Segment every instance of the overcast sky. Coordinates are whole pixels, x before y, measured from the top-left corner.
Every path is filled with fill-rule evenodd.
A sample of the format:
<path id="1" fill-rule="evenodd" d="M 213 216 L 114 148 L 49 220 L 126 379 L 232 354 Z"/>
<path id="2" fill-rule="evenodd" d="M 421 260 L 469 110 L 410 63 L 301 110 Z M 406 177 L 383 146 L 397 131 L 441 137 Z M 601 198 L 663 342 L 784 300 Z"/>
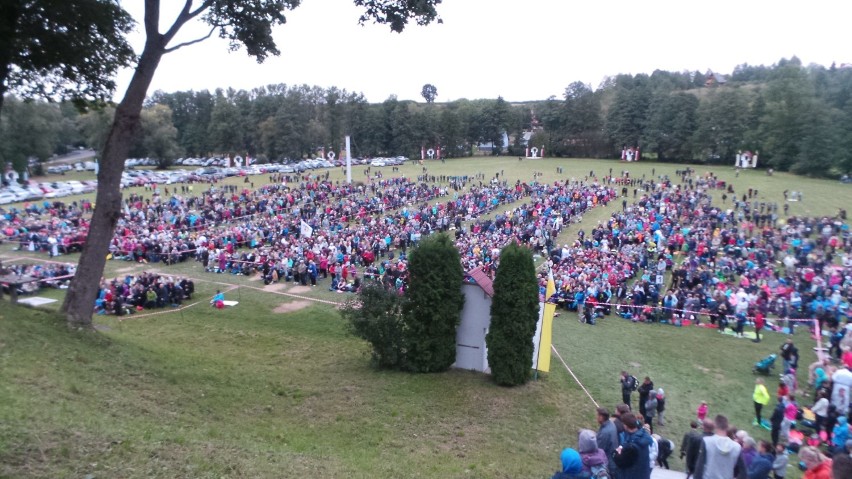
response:
<path id="1" fill-rule="evenodd" d="M 843 2 L 816 1 L 804 3 L 720 0 L 702 2 L 595 0 L 446 0 L 438 9 L 444 23 L 424 27 L 410 26 L 402 34 L 391 33 L 386 25 L 357 25 L 360 10 L 349 0 L 303 0 L 302 5 L 287 14 L 288 23 L 273 32 L 282 54 L 259 65 L 242 50 L 229 53 L 226 41 L 214 38 L 164 56 L 149 92 L 225 88 L 248 89 L 274 83 L 319 85 L 364 93 L 369 102 L 382 102 L 390 96 L 421 101 L 421 87 L 428 82 L 436 86 L 439 102 L 502 96 L 509 101 L 540 100 L 553 95 L 560 97 L 568 83 L 580 80 L 596 88 L 606 76 L 622 73 L 652 73 L 655 69 L 729 72 L 740 63 L 771 65 L 783 57 L 798 56 L 804 64 L 852 63 L 852 50 L 848 50 L 848 11 Z M 133 42 L 142 50 L 142 0 L 125 0 L 121 3 L 140 22 Z M 199 23 L 185 26 L 180 41 L 204 35 L 207 30 Z M 121 73 L 116 99 L 122 97 L 131 73 Z M 164 11 L 161 31 L 176 11 Z M 172 8 L 184 4 L 181 0 L 162 0 Z"/>

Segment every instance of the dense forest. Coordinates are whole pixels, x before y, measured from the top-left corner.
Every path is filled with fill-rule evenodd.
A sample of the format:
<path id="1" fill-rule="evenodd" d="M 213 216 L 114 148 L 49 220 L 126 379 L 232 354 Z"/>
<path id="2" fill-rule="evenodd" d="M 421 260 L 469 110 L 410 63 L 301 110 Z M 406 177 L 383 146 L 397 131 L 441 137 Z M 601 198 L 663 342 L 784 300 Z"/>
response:
<path id="1" fill-rule="evenodd" d="M 548 156 L 618 158 L 623 147 L 640 146 L 645 160 L 732 164 L 739 150 L 759 151 L 761 166 L 816 176 L 835 176 L 852 171 L 852 67 L 803 66 L 795 57 L 770 66 L 739 65 L 731 74 L 656 71 L 650 74 L 608 76 L 597 88 L 581 82 L 569 83 L 561 98 L 510 104 L 502 98 L 437 102 L 439 87 L 424 85 L 424 102 L 402 101 L 393 96 L 381 103 L 369 104 L 363 95 L 332 87 L 271 85 L 250 90 L 156 92 L 147 100 L 140 133 L 130 155 L 157 158 L 164 167 L 176 157 L 245 154 L 265 162 L 314 156 L 319 149 L 340 150 L 345 135 L 352 136 L 354 156 L 419 156 L 422 147 L 441 149 L 444 156 L 457 157 L 475 154 L 480 144 L 503 144 L 504 132 L 510 140 L 504 152 L 513 156 L 524 153 L 524 132 L 532 132 L 530 146 L 544 147 Z M 82 113 L 69 104 L 53 104 L 7 97 L 0 128 L 0 158 L 23 170 L 28 158 L 43 160 L 72 146 L 102 146 L 112 113 L 111 106 Z"/>

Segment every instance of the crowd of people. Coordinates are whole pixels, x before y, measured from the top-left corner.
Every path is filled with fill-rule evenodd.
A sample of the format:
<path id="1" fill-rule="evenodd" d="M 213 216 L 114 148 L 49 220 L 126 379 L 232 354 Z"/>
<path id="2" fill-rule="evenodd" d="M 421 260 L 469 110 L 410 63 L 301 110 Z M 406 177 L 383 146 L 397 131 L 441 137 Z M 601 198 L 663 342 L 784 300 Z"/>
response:
<path id="1" fill-rule="evenodd" d="M 22 278 L 26 277 L 28 281 L 20 283 L 15 294 L 35 294 L 43 288 L 54 288 L 63 289 L 67 288 L 76 271 L 76 265 L 72 264 L 54 263 L 40 264 L 42 263 L 8 263 L 10 264 L 0 265 L 0 275 L 10 275 Z M 9 289 L 12 285 L 2 285 L 4 293 L 12 293 Z"/>
<path id="2" fill-rule="evenodd" d="M 746 198 L 726 208 L 712 205 L 709 190 L 719 185 L 714 177 L 693 178 L 686 172 L 677 185 L 665 177 L 655 184 L 649 182 L 642 185 L 645 195 L 587 233 L 581 229 L 575 241 L 551 252 L 548 270 L 553 271 L 557 287 L 556 295 L 548 299 L 587 316 L 615 310 L 622 316 L 636 321 L 683 320 L 700 324 L 703 318 L 723 332 L 729 326 L 741 337 L 746 324 L 756 326 L 756 341 L 768 315 L 773 314 L 792 329 L 798 319 L 818 319 L 824 329 L 836 328 L 852 314 L 852 239 L 846 222 L 836 218 L 786 218 L 780 226 L 776 212 L 768 212 L 764 203 Z M 547 279 L 541 274 L 541 286 Z"/>
<path id="3" fill-rule="evenodd" d="M 152 272 L 146 272 L 136 275 L 128 275 L 122 278 L 102 281 L 95 305 L 95 314 L 113 314 L 119 316 L 135 313 L 139 311 L 170 307 L 180 307 L 185 300 L 190 300 L 195 291 L 194 281 L 190 278 L 180 278 L 163 275 Z"/>
<path id="4" fill-rule="evenodd" d="M 109 252 L 111 259 L 169 265 L 195 260 L 209 274 L 260 275 L 265 283 L 288 281 L 343 292 L 357 291 L 363 281 L 380 281 L 404 294 L 408 278 L 407 261 L 410 248 L 435 231 L 453 232 L 465 271 L 478 268 L 493 276 L 498 265 L 500 249 L 511 240 L 524 244 L 545 258 L 540 277 L 543 295 L 549 273 L 553 274 L 557 293 L 547 300 L 579 313 L 580 319 L 592 324 L 597 317 L 614 314 L 637 322 L 708 323 L 723 332 L 730 327 L 741 338 L 747 325 L 754 327 L 756 342 L 772 314 L 792 333 L 798 320 L 815 320 L 830 333 L 830 352 L 836 359 L 852 349 L 841 345 L 852 340 L 844 326 L 852 313 L 852 238 L 844 217 L 790 217 L 751 189 L 739 193 L 712 174 L 698 175 L 689 167 L 674 174 L 634 178 L 627 172 L 551 182 L 509 182 L 501 172 L 488 179 L 483 173 L 453 176 L 430 175 L 426 169 L 417 179 L 368 177 L 370 183 L 350 185 L 310 176 L 277 176 L 257 190 L 211 183 L 206 191 L 183 187 L 161 195 L 157 189 L 147 198 L 135 193 L 128 195 Z M 656 461 L 665 466 L 673 442 L 653 435 L 653 423 L 664 424 L 665 394 L 646 380 L 640 387 L 639 414 L 633 414 L 626 399 L 611 421 L 607 411 L 598 410 L 602 427 L 596 439 L 610 469 L 620 471 L 618 477 L 648 477 L 623 472 L 648 469 Z M 87 230 L 91 203 L 47 202 L 5 212 L 0 227 L 22 249 L 56 256 L 81 249 Z M 103 282 L 96 305 L 98 314 L 126 314 L 141 309 L 179 305 L 193 294 L 192 280 L 149 273 Z M 852 373 L 826 362 L 812 370 L 819 383 L 813 406 L 819 425 L 816 433 L 832 431 L 847 415 Z M 722 415 L 711 423 L 699 414 L 694 429 L 703 428 L 702 454 L 683 453 L 697 461 L 690 471 L 700 478 L 720 458 L 712 453 L 722 447 L 753 448 L 751 442 L 735 435 Z M 773 443 L 755 445 L 757 464 L 778 452 L 775 446 L 790 440 L 786 422 L 796 409 L 793 393 L 778 394 L 778 405 L 772 412 Z M 580 451 L 563 452 L 563 474 L 573 470 L 578 456 L 584 473 L 593 472 L 586 456 L 601 456 L 591 445 L 589 430 L 580 434 Z M 621 209 L 591 228 L 580 222 L 589 209 L 621 199 Z M 617 455 L 629 454 L 633 442 L 656 453 L 631 465 L 618 465 Z M 578 224 L 576 238 L 559 246 L 556 238 L 571 224 Z M 830 421 L 824 398 L 835 408 L 842 389 L 847 406 L 836 411 L 836 421 Z M 769 402 L 755 396 L 756 423 L 762 425 L 761 410 Z M 796 364 L 785 357 L 784 373 L 795 375 Z M 833 453 L 846 448 L 829 434 Z M 610 422 L 616 427 L 616 440 L 608 430 L 603 429 Z M 722 205 L 713 204 L 713 190 L 718 190 Z"/>

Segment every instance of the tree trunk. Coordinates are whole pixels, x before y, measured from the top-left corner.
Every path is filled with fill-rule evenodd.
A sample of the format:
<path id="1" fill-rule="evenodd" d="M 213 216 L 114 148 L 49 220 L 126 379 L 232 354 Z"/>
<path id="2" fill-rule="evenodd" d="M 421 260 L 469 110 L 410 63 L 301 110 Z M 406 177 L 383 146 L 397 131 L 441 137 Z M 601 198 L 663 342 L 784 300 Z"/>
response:
<path id="1" fill-rule="evenodd" d="M 7 91 L 7 81 L 10 71 L 17 32 L 17 26 L 18 20 L 22 14 L 23 8 L 20 1 L 8 1 L 4 0 L 0 5 L 0 112 L 2 109 L 4 98 Z"/>
<path id="2" fill-rule="evenodd" d="M 75 275 L 68 289 L 61 311 L 65 314 L 69 326 L 91 328 L 93 311 L 104 269 L 110 241 L 114 234 L 115 227 L 122 213 L 122 194 L 120 188 L 120 181 L 126 159 L 135 133 L 140 123 L 140 115 L 146 94 L 164 50 L 161 38 L 149 38 L 124 97 L 118 106 L 100 159 L 95 207 L 86 240 Z"/>

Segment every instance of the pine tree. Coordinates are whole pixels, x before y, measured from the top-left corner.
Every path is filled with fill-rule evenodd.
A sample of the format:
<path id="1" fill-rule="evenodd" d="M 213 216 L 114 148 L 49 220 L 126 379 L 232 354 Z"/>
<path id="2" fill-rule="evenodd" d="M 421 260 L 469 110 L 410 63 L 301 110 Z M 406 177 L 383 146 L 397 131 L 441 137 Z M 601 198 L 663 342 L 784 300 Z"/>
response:
<path id="1" fill-rule="evenodd" d="M 406 295 L 408 300 L 405 305 L 407 353 L 406 369 L 416 372 L 435 372 L 447 370 L 455 362 L 456 330 L 460 322 L 464 299 L 461 290 L 463 275 L 459 254 L 452 241 L 446 234 L 436 234 L 425 239 L 411 252 L 409 264 L 410 282 Z"/>
<path id="2" fill-rule="evenodd" d="M 494 295 L 491 308 L 491 325 L 486 340 L 488 351 L 488 362 L 494 379 L 499 385 L 512 386 L 523 384 L 530 378 L 534 348 L 533 341 L 539 312 L 537 279 L 531 251 L 512 242 L 500 251 L 500 262 L 494 284 Z"/>

